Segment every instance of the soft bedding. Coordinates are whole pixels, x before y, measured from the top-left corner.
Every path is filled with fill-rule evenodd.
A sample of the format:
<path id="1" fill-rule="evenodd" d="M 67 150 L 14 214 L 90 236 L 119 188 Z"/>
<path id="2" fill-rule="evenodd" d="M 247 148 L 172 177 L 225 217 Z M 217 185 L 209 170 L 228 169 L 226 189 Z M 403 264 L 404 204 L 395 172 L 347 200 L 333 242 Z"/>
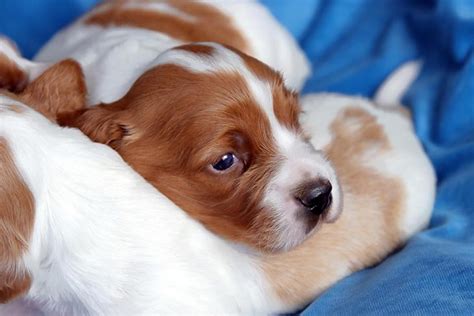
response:
<path id="1" fill-rule="evenodd" d="M 429 229 L 413 237 L 406 246 L 376 266 L 354 274 L 333 286 L 303 311 L 303 315 L 324 314 L 405 314 L 474 314 L 474 0 L 262 0 L 300 42 L 313 64 L 313 74 L 305 87 L 304 92 L 328 91 L 371 96 L 378 85 L 395 67 L 408 60 L 419 59 L 425 62 L 421 75 L 411 88 L 405 98 L 405 104 L 411 109 L 417 132 L 436 168 L 438 179 L 437 201 Z M 7 35 L 17 42 L 24 55 L 31 57 L 52 34 L 96 3 L 96 0 L 53 0 L 31 1 L 2 0 L 0 4 L 0 33 Z M 418 193 L 423 194 L 421 186 Z"/>

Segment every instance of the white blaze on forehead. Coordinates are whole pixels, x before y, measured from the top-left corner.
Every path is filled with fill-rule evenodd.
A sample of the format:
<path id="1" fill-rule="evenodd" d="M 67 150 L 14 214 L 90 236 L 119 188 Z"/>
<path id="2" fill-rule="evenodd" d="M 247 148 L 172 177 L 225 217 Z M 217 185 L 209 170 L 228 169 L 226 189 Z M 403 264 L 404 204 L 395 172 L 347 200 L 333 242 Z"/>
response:
<path id="1" fill-rule="evenodd" d="M 221 72 L 238 73 L 245 81 L 249 90 L 257 103 L 264 112 L 270 123 L 274 138 L 281 152 L 286 153 L 291 150 L 293 143 L 298 140 L 298 135 L 280 124 L 274 112 L 272 88 L 270 83 L 257 77 L 254 73 L 250 71 L 241 57 L 237 54 L 221 45 L 214 43 L 197 43 L 214 49 L 211 55 L 196 53 L 180 49 L 172 49 L 160 55 L 152 65 L 155 66 L 167 64 L 171 64 L 183 67 L 187 70 L 196 73 L 214 73 Z"/>

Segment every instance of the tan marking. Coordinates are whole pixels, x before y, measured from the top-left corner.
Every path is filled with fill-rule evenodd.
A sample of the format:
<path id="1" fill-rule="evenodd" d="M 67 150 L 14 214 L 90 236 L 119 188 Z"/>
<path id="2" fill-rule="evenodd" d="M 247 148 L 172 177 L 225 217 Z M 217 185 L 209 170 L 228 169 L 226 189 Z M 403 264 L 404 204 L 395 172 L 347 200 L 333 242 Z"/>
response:
<path id="1" fill-rule="evenodd" d="M 15 92 L 19 92 L 24 88 L 28 81 L 28 77 L 24 71 L 13 61 L 4 54 L 0 52 L 0 88 Z"/>
<path id="2" fill-rule="evenodd" d="M 28 248 L 28 242 L 33 229 L 34 219 L 34 200 L 32 194 L 23 180 L 15 165 L 7 143 L 5 139 L 0 137 L 0 249 L 0 303 L 4 303 L 27 291 L 31 283 L 31 279 L 29 275 L 22 266 L 21 261 L 22 256 Z"/>
<path id="3" fill-rule="evenodd" d="M 28 85 L 24 91 L 18 95 L 17 99 L 30 106 L 53 121 L 57 120 L 58 116 L 63 116 L 86 107 L 86 86 L 81 68 L 79 64 L 72 60 L 64 60 L 54 65 L 48 69 L 40 76 Z"/>
<path id="4" fill-rule="evenodd" d="M 355 108 L 348 108 L 340 114 L 331 125 L 334 140 L 324 149 L 337 172 L 344 196 L 344 209 L 341 216 L 334 224 L 322 226 L 321 230 L 296 249 L 289 252 L 265 257 L 263 261 L 263 269 L 277 294 L 283 301 L 295 306 L 307 303 L 337 281 L 353 272 L 377 263 L 402 243 L 402 233 L 396 225 L 403 209 L 405 196 L 404 189 L 399 179 L 382 174 L 369 166 L 378 159 L 381 153 L 390 149 L 389 141 L 382 128 L 373 116 L 364 110 Z M 375 154 L 373 161 L 368 154 Z M 359 127 L 354 129 L 353 124 Z"/>
<path id="5" fill-rule="evenodd" d="M 147 29 L 166 34 L 171 37 L 186 42 L 203 42 L 207 41 L 220 43 L 225 45 L 229 45 L 245 52 L 250 53 L 248 45 L 242 34 L 238 31 L 232 23 L 231 18 L 212 6 L 202 3 L 190 1 L 168 1 L 167 3 L 171 6 L 182 12 L 195 18 L 195 21 L 188 21 L 176 16 L 155 10 L 143 8 L 126 8 L 127 1 L 116 1 L 108 5 L 106 9 L 100 10 L 97 12 L 92 11 L 90 15 L 86 18 L 84 23 L 91 24 L 100 25 L 104 27 L 117 26 L 127 26 Z"/>

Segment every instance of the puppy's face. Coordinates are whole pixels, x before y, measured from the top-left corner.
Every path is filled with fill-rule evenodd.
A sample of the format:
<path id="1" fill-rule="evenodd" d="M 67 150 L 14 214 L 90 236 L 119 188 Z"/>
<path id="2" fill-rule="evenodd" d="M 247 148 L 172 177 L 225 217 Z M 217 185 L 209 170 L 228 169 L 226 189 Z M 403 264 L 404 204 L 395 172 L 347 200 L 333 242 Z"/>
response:
<path id="1" fill-rule="evenodd" d="M 70 124 L 79 127 L 94 140 L 108 144 L 115 148 L 131 166 L 190 215 L 201 222 L 210 230 L 228 239 L 265 251 L 287 250 L 301 243 L 315 228 L 319 222 L 335 220 L 340 211 L 340 191 L 334 171 L 324 157 L 305 140 L 298 122 L 299 108 L 297 96 L 286 89 L 279 74 L 253 58 L 215 44 L 195 44 L 176 48 L 166 52 L 157 59 L 153 68 L 139 78 L 125 97 L 111 105 L 101 105 L 85 112 Z"/>

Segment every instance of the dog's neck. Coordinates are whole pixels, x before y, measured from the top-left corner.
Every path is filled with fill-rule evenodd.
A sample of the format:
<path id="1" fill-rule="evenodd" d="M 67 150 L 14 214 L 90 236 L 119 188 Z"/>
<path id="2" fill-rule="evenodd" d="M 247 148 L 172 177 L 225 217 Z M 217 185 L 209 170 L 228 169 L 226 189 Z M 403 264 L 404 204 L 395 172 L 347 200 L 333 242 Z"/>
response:
<path id="1" fill-rule="evenodd" d="M 238 250 L 227 242 L 214 235 L 189 217 L 124 163 L 117 153 L 104 145 L 93 144 L 77 130 L 69 129 L 62 130 L 44 119 L 37 125 L 37 114 L 30 111 L 32 119 L 6 120 L 6 128 L 0 128 L 0 132 L 7 135 L 19 168 L 34 196 L 36 204 L 35 225 L 25 263 L 32 275 L 33 283 L 27 297 L 40 304 L 52 314 L 104 314 L 129 312 L 134 313 L 140 310 L 139 304 L 146 304 L 154 300 L 171 295 L 168 291 L 175 293 L 183 293 L 183 297 L 193 297 L 194 293 L 201 290 L 201 296 L 207 298 L 214 297 L 217 306 L 229 303 L 263 309 L 271 298 L 267 295 L 266 282 L 259 273 L 255 258 Z M 177 299 L 176 306 L 167 306 L 178 311 L 183 308 Z M 196 307 L 210 305 L 196 299 Z M 59 306 L 68 310 L 58 310 Z M 252 313 L 258 310 L 245 310 Z"/>

